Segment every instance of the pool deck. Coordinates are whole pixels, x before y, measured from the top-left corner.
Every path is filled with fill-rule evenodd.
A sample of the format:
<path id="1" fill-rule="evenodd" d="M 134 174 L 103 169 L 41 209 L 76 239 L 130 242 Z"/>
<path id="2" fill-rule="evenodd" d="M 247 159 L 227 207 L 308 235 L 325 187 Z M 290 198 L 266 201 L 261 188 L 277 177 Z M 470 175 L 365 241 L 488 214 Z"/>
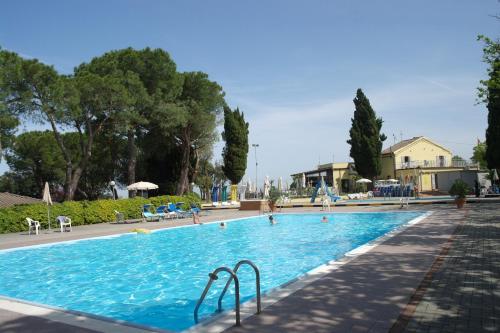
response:
<path id="1" fill-rule="evenodd" d="M 451 205 L 411 205 L 407 210 L 433 210 L 434 214 L 417 224 L 410 226 L 369 251 L 354 258 L 335 270 L 323 275 L 303 288 L 267 306 L 260 315 L 251 316 L 243 320 L 241 327 L 229 327 L 227 332 L 407 332 L 449 331 L 466 332 L 468 327 L 483 327 L 485 331 L 498 329 L 500 312 L 500 293 L 498 279 L 500 265 L 498 239 L 500 224 L 500 205 L 496 203 L 469 204 L 465 210 L 457 210 Z M 98 332 L 113 331 L 113 325 L 109 323 L 108 328 L 90 323 L 93 319 L 82 317 L 75 321 L 53 313 L 35 313 L 25 312 L 4 306 L 0 308 L 0 332 Z M 146 227 L 150 229 L 189 224 L 191 220 L 178 221 L 138 223 L 126 225 L 108 224 L 75 227 L 73 232 L 63 234 L 56 232 L 34 236 L 23 234 L 0 235 L 0 249 L 128 232 L 134 228 Z M 203 222 L 257 215 L 255 211 L 220 210 L 201 218 Z M 398 210 L 393 206 L 364 206 L 360 207 L 336 207 L 333 211 L 375 211 Z M 320 211 L 318 207 L 286 208 L 282 212 Z M 114 331 L 148 332 L 139 328 L 114 326 Z M 453 330 L 444 330 L 446 323 L 452 323 Z M 465 311 L 467 319 L 460 319 L 459 312 Z M 208 331 L 216 326 L 212 325 L 200 331 Z M 480 265 L 473 260 L 481 256 Z M 475 293 L 487 296 L 474 297 Z M 479 224 L 487 218 L 487 223 Z M 235 318 L 227 316 L 227 321 Z"/>

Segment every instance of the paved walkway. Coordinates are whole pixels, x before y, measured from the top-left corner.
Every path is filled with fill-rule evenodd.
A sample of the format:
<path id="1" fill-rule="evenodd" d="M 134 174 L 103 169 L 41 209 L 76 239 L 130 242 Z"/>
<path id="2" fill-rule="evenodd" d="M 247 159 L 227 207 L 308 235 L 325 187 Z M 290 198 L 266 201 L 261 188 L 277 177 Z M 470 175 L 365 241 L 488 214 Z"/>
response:
<path id="1" fill-rule="evenodd" d="M 455 238 L 449 249 L 436 264 L 434 270 L 421 284 L 420 293 L 417 292 L 416 298 L 407 308 L 400 318 L 399 327 L 395 326 L 391 332 L 500 332 L 500 207 L 493 205 L 475 205 L 469 207 L 469 212 L 464 224 L 459 226 L 455 233 Z"/>

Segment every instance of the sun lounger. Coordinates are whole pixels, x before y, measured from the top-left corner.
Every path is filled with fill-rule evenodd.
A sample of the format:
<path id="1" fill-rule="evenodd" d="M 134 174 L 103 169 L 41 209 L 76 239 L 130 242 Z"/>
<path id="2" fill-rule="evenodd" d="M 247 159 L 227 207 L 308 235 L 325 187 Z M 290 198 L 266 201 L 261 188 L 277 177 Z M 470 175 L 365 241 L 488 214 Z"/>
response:
<path id="1" fill-rule="evenodd" d="M 149 204 L 145 204 L 144 206 L 143 204 L 142 215 L 142 216 L 145 221 L 149 221 L 152 222 L 152 221 L 161 219 L 161 215 L 156 214 L 151 212 L 151 209 L 154 208 L 153 205 Z"/>
<path id="2" fill-rule="evenodd" d="M 192 214 L 192 212 L 185 211 L 179 208 L 174 204 L 172 203 L 168 203 L 168 211 L 173 213 L 177 214 L 177 216 L 181 218 L 191 216 Z"/>
<path id="3" fill-rule="evenodd" d="M 172 218 L 170 219 L 177 217 L 175 213 L 169 211 L 167 205 L 161 205 L 163 206 L 159 206 L 156 210 L 156 214 L 160 216 L 163 219 L 168 218 Z"/>

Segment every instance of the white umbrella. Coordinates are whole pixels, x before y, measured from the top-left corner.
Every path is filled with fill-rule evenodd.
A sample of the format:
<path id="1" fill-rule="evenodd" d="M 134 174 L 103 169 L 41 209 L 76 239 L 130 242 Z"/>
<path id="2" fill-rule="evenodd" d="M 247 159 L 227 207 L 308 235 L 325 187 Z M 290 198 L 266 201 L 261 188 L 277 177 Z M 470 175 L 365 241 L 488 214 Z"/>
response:
<path id="1" fill-rule="evenodd" d="M 393 183 L 397 183 L 399 181 L 395 179 L 388 179 L 385 181 Z"/>
<path id="2" fill-rule="evenodd" d="M 251 192 L 249 193 L 253 192 L 252 183 L 249 177 L 247 181 L 247 186 L 248 192 Z"/>
<path id="3" fill-rule="evenodd" d="M 357 179 L 356 183 L 371 183 L 372 181 L 368 179 L 364 178 L 362 178 L 358 180 Z"/>
<path id="4" fill-rule="evenodd" d="M 48 215 L 48 220 L 49 232 L 51 228 L 50 219 L 50 210 L 49 205 L 52 205 L 52 203 L 49 186 L 48 182 L 46 182 L 44 188 L 42 200 L 47 203 Z"/>
<path id="5" fill-rule="evenodd" d="M 269 196 L 270 185 L 269 176 L 266 176 L 264 184 L 264 198 L 268 198 Z"/>
<path id="6" fill-rule="evenodd" d="M 495 168 L 493 171 L 492 180 L 495 182 L 499 180 L 498 173 L 497 175 L 497 171 Z"/>
<path id="7" fill-rule="evenodd" d="M 307 187 L 306 186 L 306 178 L 305 173 L 302 173 L 301 186 L 303 188 Z"/>
<path id="8" fill-rule="evenodd" d="M 158 185 L 148 182 L 141 181 L 141 182 L 134 183 L 128 186 L 127 185 L 127 190 L 132 191 L 146 191 L 154 189 L 158 189 Z"/>
<path id="9" fill-rule="evenodd" d="M 279 177 L 277 187 L 279 192 L 282 192 L 283 190 L 283 182 L 282 177 Z"/>

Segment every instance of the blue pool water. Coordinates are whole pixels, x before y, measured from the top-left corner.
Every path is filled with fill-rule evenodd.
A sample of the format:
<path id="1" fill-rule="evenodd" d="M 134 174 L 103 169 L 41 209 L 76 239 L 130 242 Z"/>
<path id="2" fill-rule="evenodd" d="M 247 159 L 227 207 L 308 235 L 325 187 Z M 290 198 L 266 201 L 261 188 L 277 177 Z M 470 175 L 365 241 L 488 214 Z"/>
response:
<path id="1" fill-rule="evenodd" d="M 230 221 L 225 229 L 220 229 L 218 223 L 163 230 L 149 234 L 126 234 L 111 238 L 92 239 L 14 250 L 0 251 L 0 294 L 11 297 L 160 328 L 180 331 L 193 325 L 193 309 L 208 279 L 207 274 L 220 266 L 233 267 L 240 259 L 250 259 L 260 268 L 263 292 L 281 285 L 331 260 L 340 258 L 347 252 L 384 234 L 422 214 L 421 212 L 384 212 L 380 213 L 341 213 L 327 214 L 330 223 L 320 223 L 323 214 L 280 214 L 275 216 L 277 224 L 271 226 L 265 216 Z M 242 266 L 240 274 L 242 301 L 255 297 L 254 272 L 248 267 Z M 200 312 L 201 319 L 213 313 L 225 279 L 219 279 L 211 290 Z M 234 306 L 233 296 L 229 291 L 224 300 L 225 308 Z"/>

